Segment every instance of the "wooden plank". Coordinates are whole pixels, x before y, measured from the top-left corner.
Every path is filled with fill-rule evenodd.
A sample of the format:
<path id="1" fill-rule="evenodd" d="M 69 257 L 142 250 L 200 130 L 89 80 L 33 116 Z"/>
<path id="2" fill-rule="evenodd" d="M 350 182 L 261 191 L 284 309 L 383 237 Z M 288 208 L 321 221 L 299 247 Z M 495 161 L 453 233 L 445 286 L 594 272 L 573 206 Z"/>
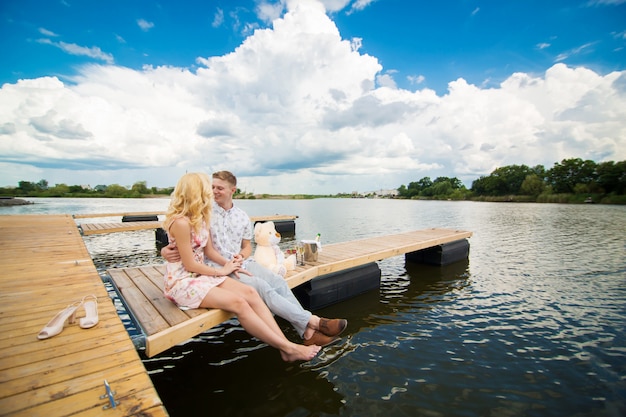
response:
<path id="1" fill-rule="evenodd" d="M 145 221 L 141 222 L 134 222 L 112 223 L 97 223 L 83 224 L 79 225 L 83 235 L 86 236 L 97 234 L 132 231 L 155 229 L 161 228 L 163 222 L 159 221 Z"/>
<path id="2" fill-rule="evenodd" d="M 163 215 L 167 214 L 163 211 L 149 211 L 145 212 L 132 212 L 110 213 L 92 213 L 74 214 L 72 218 L 78 219 L 87 218 L 110 217 L 138 216 L 146 216 Z"/>
<path id="3" fill-rule="evenodd" d="M 164 269 L 164 264 L 133 268 L 111 269 L 108 272 L 116 285 L 137 319 L 146 330 L 146 356 L 152 357 L 232 317 L 232 314 L 216 309 L 197 309 L 182 311 L 164 297 L 162 290 Z M 344 270 L 438 245 L 471 237 L 472 232 L 444 229 L 427 229 L 423 230 L 384 236 L 380 236 L 340 243 L 325 245 L 319 253 L 317 262 L 308 262 L 303 266 L 299 266 L 293 271 L 288 272 L 286 280 L 289 287 L 293 288 L 317 277 Z M 160 325 L 153 325 L 157 319 Z"/>
<path id="4" fill-rule="evenodd" d="M 187 321 L 176 325 L 164 331 L 154 335 L 148 336 L 146 340 L 146 356 L 152 357 L 209 329 L 233 317 L 233 314 L 219 309 L 197 309 L 204 312 L 203 313 L 191 318 Z"/>
<path id="5" fill-rule="evenodd" d="M 0 414 L 10 416 L 44 415 L 48 417 L 76 415 L 102 415 L 106 401 L 99 398 L 105 392 L 103 382 L 106 378 L 116 392 L 121 406 L 106 413 L 115 416 L 146 415 L 163 416 L 167 413 L 125 329 L 78 232 L 73 218 L 68 215 L 13 215 L 0 217 L 0 243 L 3 249 L 0 253 L 3 272 L 0 276 Z M 89 294 L 96 295 L 98 302 L 99 324 L 91 329 L 82 329 L 76 324 L 66 326 L 61 334 L 45 340 L 37 340 L 37 334 L 49 320 L 70 303 Z M 84 310 L 79 309 L 78 317 L 84 316 Z"/>
<path id="6" fill-rule="evenodd" d="M 126 270 L 112 270 L 108 271 L 120 294 L 124 299 L 127 305 L 132 306 L 132 311 L 134 315 L 138 320 L 143 330 L 148 334 L 153 334 L 169 327 L 167 321 L 163 318 L 159 312 L 145 296 L 126 273 Z"/>

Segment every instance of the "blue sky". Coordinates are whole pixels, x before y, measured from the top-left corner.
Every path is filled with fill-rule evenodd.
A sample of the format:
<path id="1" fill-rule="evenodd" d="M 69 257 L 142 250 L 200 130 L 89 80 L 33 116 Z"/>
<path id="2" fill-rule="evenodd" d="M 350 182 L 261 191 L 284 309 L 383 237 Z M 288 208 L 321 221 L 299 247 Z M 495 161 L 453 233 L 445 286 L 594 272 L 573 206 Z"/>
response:
<path id="1" fill-rule="evenodd" d="M 510 1 L 297 0 L 293 1 L 62 1 L 4 0 L 0 5 L 0 50 L 4 63 L 0 68 L 0 186 L 15 185 L 21 180 L 90 185 L 146 181 L 149 186 L 171 186 L 184 171 L 230 169 L 240 176 L 247 191 L 277 193 L 331 193 L 394 188 L 426 176 L 456 176 L 470 186 L 472 180 L 506 164 L 547 165 L 572 157 L 600 160 L 626 160 L 626 0 Z"/>

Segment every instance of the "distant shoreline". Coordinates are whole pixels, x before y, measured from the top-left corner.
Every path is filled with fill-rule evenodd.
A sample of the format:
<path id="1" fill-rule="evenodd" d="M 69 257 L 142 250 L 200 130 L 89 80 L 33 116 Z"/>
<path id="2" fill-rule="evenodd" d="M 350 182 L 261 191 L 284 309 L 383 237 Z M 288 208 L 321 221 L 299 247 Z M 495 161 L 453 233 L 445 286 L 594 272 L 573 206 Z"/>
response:
<path id="1" fill-rule="evenodd" d="M 417 197 L 409 198 L 385 196 L 317 195 L 291 194 L 282 195 L 274 194 L 262 194 L 254 195 L 241 193 L 233 196 L 234 200 L 307 200 L 323 198 L 340 199 L 379 199 L 433 201 L 462 201 L 516 203 L 535 203 L 548 204 L 552 203 L 565 204 L 587 204 L 591 203 L 600 204 L 626 205 L 626 198 L 622 196 L 591 195 L 557 194 L 534 198 L 530 196 L 511 195 L 507 196 L 479 196 L 463 199 L 427 197 Z M 32 196 L 23 198 L 83 198 L 124 199 L 128 198 L 137 199 L 170 199 L 170 195 L 156 194 L 145 194 L 138 197 L 115 197 L 98 195 L 86 196 L 76 196 L 52 197 Z M 9 196 L 0 196 L 0 207 L 20 206 L 34 204 L 35 202 Z"/>

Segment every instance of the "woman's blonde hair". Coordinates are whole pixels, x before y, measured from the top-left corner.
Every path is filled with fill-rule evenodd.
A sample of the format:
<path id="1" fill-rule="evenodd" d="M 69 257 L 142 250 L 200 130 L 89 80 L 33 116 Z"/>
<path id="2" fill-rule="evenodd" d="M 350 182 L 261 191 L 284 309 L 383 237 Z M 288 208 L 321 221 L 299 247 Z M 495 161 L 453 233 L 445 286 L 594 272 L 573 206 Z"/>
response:
<path id="1" fill-rule="evenodd" d="M 189 218 L 191 228 L 197 233 L 200 229 L 203 222 L 208 226 L 210 222 L 212 198 L 213 196 L 211 183 L 208 175 L 203 173 L 187 173 L 180 178 L 172 194 L 170 204 L 164 222 L 164 229 L 168 230 L 174 220 L 184 216 Z"/>

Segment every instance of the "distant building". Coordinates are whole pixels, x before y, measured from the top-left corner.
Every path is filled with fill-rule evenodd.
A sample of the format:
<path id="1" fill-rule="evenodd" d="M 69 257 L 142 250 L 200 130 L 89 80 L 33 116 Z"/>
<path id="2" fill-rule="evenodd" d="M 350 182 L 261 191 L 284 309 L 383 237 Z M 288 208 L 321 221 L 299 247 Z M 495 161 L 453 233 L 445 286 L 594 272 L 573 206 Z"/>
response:
<path id="1" fill-rule="evenodd" d="M 389 189 L 385 190 L 381 189 L 380 190 L 374 191 L 370 194 L 374 194 L 376 197 L 389 198 L 397 197 L 398 195 L 398 190 L 396 189 Z"/>

